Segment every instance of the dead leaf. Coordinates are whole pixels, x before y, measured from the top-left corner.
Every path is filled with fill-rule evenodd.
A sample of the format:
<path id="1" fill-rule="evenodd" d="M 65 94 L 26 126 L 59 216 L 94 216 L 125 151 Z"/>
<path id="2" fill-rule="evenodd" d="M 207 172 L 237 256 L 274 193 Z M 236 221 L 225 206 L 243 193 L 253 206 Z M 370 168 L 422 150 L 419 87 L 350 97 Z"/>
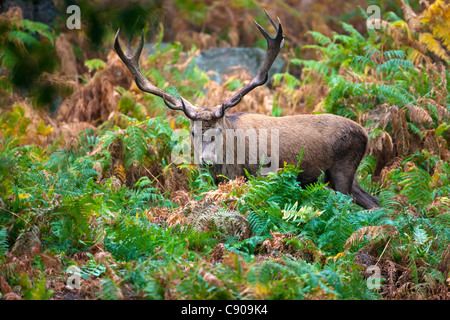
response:
<path id="1" fill-rule="evenodd" d="M 201 268 L 199 272 L 199 275 L 202 276 L 203 280 L 204 280 L 209 284 L 218 288 L 220 288 L 224 287 L 224 286 L 223 282 L 210 272 L 206 271 L 202 268 Z"/>

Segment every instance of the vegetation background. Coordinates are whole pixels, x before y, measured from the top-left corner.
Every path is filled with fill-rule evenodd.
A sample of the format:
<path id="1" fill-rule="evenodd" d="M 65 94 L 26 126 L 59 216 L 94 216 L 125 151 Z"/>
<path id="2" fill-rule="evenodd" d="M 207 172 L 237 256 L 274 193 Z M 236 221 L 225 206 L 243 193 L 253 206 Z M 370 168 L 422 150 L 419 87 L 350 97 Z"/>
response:
<path id="1" fill-rule="evenodd" d="M 0 22 L 0 299 L 448 299 L 450 282 L 450 187 L 449 118 L 450 4 L 444 0 L 405 1 L 263 0 L 77 1 L 1 1 Z M 283 72 L 274 75 L 268 86 L 260 87 L 248 95 L 233 111 L 251 111 L 275 116 L 329 112 L 351 118 L 365 127 L 370 138 L 368 151 L 357 172 L 363 187 L 379 197 L 382 207 L 368 211 L 354 204 L 351 197 L 336 192 L 319 183 L 302 190 L 295 180 L 298 166 L 290 165 L 266 177 L 239 178 L 215 187 L 209 175 L 193 166 L 172 163 L 173 131 L 190 125 L 182 115 L 167 109 L 161 99 L 142 93 L 112 48 L 115 31 L 120 27 L 124 39 L 145 29 L 146 42 L 157 43 L 141 57 L 141 67 L 155 85 L 170 92 L 178 89 L 183 96 L 201 106 L 219 104 L 252 78 L 240 67 L 224 75 L 220 84 L 194 64 L 199 52 L 218 47 L 264 47 L 264 41 L 252 22 L 254 18 L 270 31 L 263 9 L 282 20 L 286 39 L 281 55 L 285 66 Z M 81 29 L 68 30 L 66 7 L 76 3 L 81 9 Z M 382 10 L 378 29 L 367 29 L 368 5 L 377 5 Z"/>

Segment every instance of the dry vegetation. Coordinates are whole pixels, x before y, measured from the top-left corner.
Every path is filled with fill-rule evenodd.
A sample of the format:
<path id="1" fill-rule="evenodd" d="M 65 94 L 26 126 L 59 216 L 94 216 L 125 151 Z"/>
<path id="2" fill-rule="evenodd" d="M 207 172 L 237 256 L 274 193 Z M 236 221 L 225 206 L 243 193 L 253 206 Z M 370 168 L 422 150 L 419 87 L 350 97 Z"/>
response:
<path id="1" fill-rule="evenodd" d="M 188 121 L 165 106 L 161 99 L 141 93 L 117 55 L 112 51 L 113 27 L 106 32 L 100 49 L 94 50 L 86 30 L 67 31 L 63 22 L 51 28 L 24 20 L 18 7 L 0 15 L 0 102 L 3 106 L 0 117 L 0 299 L 420 299 L 450 299 L 450 199 L 449 104 L 450 6 L 444 1 L 421 1 L 411 7 L 403 1 L 382 1 L 381 30 L 366 30 L 364 13 L 365 1 L 347 1 L 342 5 L 330 0 L 312 1 L 171 1 L 155 5 L 156 13 L 148 18 L 151 25 L 160 25 L 159 32 L 146 35 L 157 43 L 154 53 L 142 55 L 140 65 L 154 84 L 166 90 L 178 89 L 180 94 L 200 106 L 219 104 L 252 79 L 246 69 L 236 67 L 217 84 L 194 64 L 198 52 L 221 46 L 259 46 L 259 34 L 252 21 L 266 10 L 283 21 L 286 43 L 281 54 L 287 70 L 274 76 L 270 84 L 250 92 L 234 111 L 249 111 L 277 116 L 316 112 L 330 112 L 348 117 L 364 125 L 370 136 L 369 150 L 358 171 L 362 186 L 379 197 L 382 208 L 367 212 L 353 203 L 350 197 L 336 193 L 320 183 L 303 190 L 294 180 L 299 170 L 292 165 L 266 177 L 240 178 L 215 186 L 209 174 L 191 166 L 172 163 L 173 130 L 188 128 Z M 16 58 L 36 56 L 51 59 L 55 65 L 21 65 Z M 73 288 L 68 281 L 74 274 L 72 267 L 77 265 L 82 288 Z M 368 288 L 376 267 L 382 279 L 379 288 Z M 107 0 L 97 10 L 115 14 Z M 30 69 L 29 78 L 15 73 Z"/>

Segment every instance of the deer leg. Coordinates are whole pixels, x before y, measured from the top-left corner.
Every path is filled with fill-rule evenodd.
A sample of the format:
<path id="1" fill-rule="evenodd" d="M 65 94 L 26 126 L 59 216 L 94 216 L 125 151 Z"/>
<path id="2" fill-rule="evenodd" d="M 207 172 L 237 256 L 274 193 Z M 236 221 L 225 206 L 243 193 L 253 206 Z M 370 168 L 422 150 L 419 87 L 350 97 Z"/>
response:
<path id="1" fill-rule="evenodd" d="M 352 171 L 352 175 L 349 176 L 348 171 L 343 168 L 335 167 L 330 173 L 330 181 L 329 186 L 334 190 L 342 193 L 348 195 L 351 193 L 351 189 L 353 181 L 350 177 L 354 174 Z"/>
<path id="2" fill-rule="evenodd" d="M 297 179 L 300 183 L 300 184 L 303 189 L 307 186 L 311 184 L 316 183 L 318 179 L 322 172 L 319 170 L 312 170 L 311 167 L 308 171 L 304 171 L 299 174 L 297 178 Z M 329 175 L 327 171 L 325 174 L 324 180 L 323 182 L 325 183 L 329 181 Z"/>
<path id="3" fill-rule="evenodd" d="M 355 174 L 357 169 L 351 169 L 350 166 L 337 166 L 331 171 L 330 176 L 330 187 L 335 190 L 348 195 L 352 194 L 353 197 L 356 204 L 366 209 L 370 209 L 372 208 L 379 207 L 379 202 L 377 198 L 366 191 L 360 186 Z"/>
<path id="4" fill-rule="evenodd" d="M 366 209 L 370 209 L 375 208 L 380 206 L 379 200 L 377 198 L 366 191 L 360 186 L 356 176 L 354 176 L 353 183 L 352 182 L 351 192 L 355 200 L 356 204 L 357 204 Z"/>

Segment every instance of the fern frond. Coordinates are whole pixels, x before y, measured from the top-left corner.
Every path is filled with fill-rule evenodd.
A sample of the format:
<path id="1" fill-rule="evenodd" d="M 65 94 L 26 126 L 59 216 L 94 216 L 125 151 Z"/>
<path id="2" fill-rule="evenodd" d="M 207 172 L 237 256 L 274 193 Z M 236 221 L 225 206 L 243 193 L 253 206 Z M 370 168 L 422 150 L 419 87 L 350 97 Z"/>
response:
<path id="1" fill-rule="evenodd" d="M 294 206 L 286 204 L 284 209 L 282 211 L 283 215 L 282 219 L 295 223 L 299 225 L 308 221 L 313 218 L 320 216 L 324 211 L 315 210 L 311 207 L 307 205 L 297 208 L 299 202 L 295 202 Z"/>
<path id="2" fill-rule="evenodd" d="M 346 47 L 351 47 L 356 46 L 359 44 L 356 39 L 352 36 L 340 34 L 335 34 L 333 37 L 333 41 L 337 43 L 341 44 Z"/>
<path id="3" fill-rule="evenodd" d="M 364 241 L 368 241 L 370 245 L 373 245 L 381 240 L 385 240 L 388 236 L 392 236 L 398 234 L 398 231 L 393 226 L 389 225 L 384 225 L 380 226 L 371 226 L 363 227 L 354 232 L 347 240 L 344 246 L 344 249 L 347 250 L 356 245 L 363 243 Z"/>
<path id="4" fill-rule="evenodd" d="M 394 59 L 401 59 L 403 60 L 407 58 L 407 55 L 405 51 L 403 50 L 388 50 L 383 53 L 385 57 L 389 60 Z"/>
<path id="5" fill-rule="evenodd" d="M 135 125 L 131 125 L 127 130 L 127 134 L 124 138 L 125 154 L 125 164 L 126 168 L 129 168 L 133 162 L 137 162 L 140 165 L 142 165 L 145 157 L 147 154 L 147 150 L 148 146 L 145 132 L 139 127 Z"/>
<path id="6" fill-rule="evenodd" d="M 5 46 L 1 48 L 0 49 L 0 54 L 1 64 L 2 68 L 6 68 L 10 70 L 13 70 L 16 65 L 20 62 L 20 58 L 17 54 L 17 53 L 9 49 L 9 48 Z"/>
<path id="7" fill-rule="evenodd" d="M 420 51 L 418 50 L 413 49 L 408 56 L 408 60 L 412 61 L 415 66 L 419 66 L 418 65 L 423 63 L 427 63 L 431 62 L 431 59 L 426 55 Z"/>
<path id="8" fill-rule="evenodd" d="M 415 105 L 409 105 L 408 108 L 408 112 L 410 120 L 411 121 L 415 124 L 432 123 L 433 123 L 433 120 L 430 115 L 426 110 Z"/>
<path id="9" fill-rule="evenodd" d="M 379 68 L 383 73 L 388 74 L 394 72 L 398 70 L 406 70 L 406 71 L 414 69 L 414 64 L 410 61 L 401 59 L 393 58 L 389 60 L 380 65 Z"/>
<path id="10" fill-rule="evenodd" d="M 372 59 L 376 56 L 379 56 L 381 53 L 381 51 L 373 46 L 374 45 L 369 44 L 364 47 L 363 50 L 364 51 L 366 52 L 365 57 L 374 60 Z"/>
<path id="11" fill-rule="evenodd" d="M 425 230 L 420 226 L 416 226 L 414 229 L 413 235 L 414 241 L 421 245 L 425 244 L 429 239 L 429 238 Z"/>
<path id="12" fill-rule="evenodd" d="M 403 186 L 403 188 L 400 192 L 400 194 L 404 194 L 408 196 L 410 202 L 413 206 L 422 205 L 427 205 L 433 201 L 433 190 L 430 188 L 431 178 L 430 174 L 426 171 L 418 168 L 416 168 L 409 171 L 401 174 L 403 180 L 399 182 L 399 185 Z"/>
<path id="13" fill-rule="evenodd" d="M 54 35 L 51 31 L 51 30 L 50 26 L 40 22 L 28 20 L 29 19 L 23 19 L 21 22 L 22 27 L 24 27 L 27 31 L 32 32 L 36 32 L 44 36 L 51 41 L 53 47 L 54 45 Z"/>
<path id="14" fill-rule="evenodd" d="M 374 83 L 369 86 L 373 95 L 378 96 L 383 100 L 381 101 L 386 101 L 394 104 L 395 105 L 403 106 L 414 101 L 415 99 L 407 90 L 399 86 L 394 85 L 390 85 L 378 83 Z"/>
<path id="15" fill-rule="evenodd" d="M 355 40 L 360 42 L 364 42 L 365 40 L 364 36 L 363 36 L 351 25 L 344 22 L 341 22 L 341 24 L 344 30 L 348 32 Z"/>
<path id="16" fill-rule="evenodd" d="M 307 34 L 310 34 L 319 45 L 324 46 L 328 45 L 332 43 L 332 40 L 328 37 L 319 32 L 315 31 L 308 31 Z"/>
<path id="17" fill-rule="evenodd" d="M 321 76 L 327 76 L 335 74 L 336 72 L 333 68 L 322 62 L 317 61 L 313 60 L 301 60 L 301 63 L 304 65 L 305 69 L 309 69 L 314 73 Z"/>
<path id="18" fill-rule="evenodd" d="M 450 58 L 450 57 L 442 46 L 440 42 L 434 38 L 433 34 L 426 32 L 425 33 L 421 33 L 419 37 L 419 42 L 425 45 L 428 50 L 433 53 L 441 59 L 444 60 L 449 60 Z"/>
<path id="19" fill-rule="evenodd" d="M 263 214 L 260 210 L 259 212 L 251 211 L 247 216 L 247 220 L 251 229 L 253 234 L 258 235 L 264 235 L 264 236 L 269 234 L 269 220 L 267 214 Z"/>
<path id="20" fill-rule="evenodd" d="M 362 56 L 354 56 L 349 64 L 358 70 L 365 72 L 366 68 L 369 67 L 375 67 L 376 64 L 375 63 L 372 59 Z"/>
<path id="21" fill-rule="evenodd" d="M 102 280 L 101 285 L 101 289 L 100 298 L 106 300 L 119 300 L 122 295 L 120 289 L 117 285 L 112 279 L 107 277 Z"/>
<path id="22" fill-rule="evenodd" d="M 257 248 L 258 244 L 260 244 L 267 238 L 265 237 L 256 235 L 248 238 L 241 241 L 230 243 L 225 243 L 225 248 L 230 251 L 236 250 L 239 252 L 241 252 L 249 254 L 254 254 L 256 248 Z"/>
<path id="23" fill-rule="evenodd" d="M 225 210 L 220 210 L 216 212 L 208 212 L 197 214 L 191 214 L 188 218 L 191 222 L 192 227 L 199 231 L 203 231 L 207 230 L 217 232 L 218 236 L 223 239 L 227 237 L 235 237 L 242 239 L 247 233 L 248 228 L 248 224 L 247 220 L 239 211 Z"/>
<path id="24" fill-rule="evenodd" d="M 38 44 L 39 43 L 37 39 L 33 36 L 26 32 L 19 30 L 14 30 L 9 32 L 8 36 L 8 40 L 13 41 L 19 41 L 26 45 L 27 46 L 33 46 Z"/>
<path id="25" fill-rule="evenodd" d="M 0 231 L 0 258 L 5 256 L 6 252 L 8 249 L 8 234 L 6 229 L 5 228 L 1 228 Z"/>
<path id="26" fill-rule="evenodd" d="M 369 174 L 373 174 L 375 169 L 376 163 L 376 157 L 372 155 L 368 155 L 362 159 L 358 168 L 358 174 L 361 175 L 365 176 Z"/>
<path id="27" fill-rule="evenodd" d="M 434 36 L 442 41 L 443 45 L 447 47 L 447 50 L 450 50 L 450 33 L 449 29 L 450 25 L 449 19 L 450 13 L 450 6 L 442 0 L 436 0 L 433 4 L 429 5 L 427 9 L 423 13 L 423 17 L 421 20 L 421 22 L 429 26 L 432 31 Z"/>

